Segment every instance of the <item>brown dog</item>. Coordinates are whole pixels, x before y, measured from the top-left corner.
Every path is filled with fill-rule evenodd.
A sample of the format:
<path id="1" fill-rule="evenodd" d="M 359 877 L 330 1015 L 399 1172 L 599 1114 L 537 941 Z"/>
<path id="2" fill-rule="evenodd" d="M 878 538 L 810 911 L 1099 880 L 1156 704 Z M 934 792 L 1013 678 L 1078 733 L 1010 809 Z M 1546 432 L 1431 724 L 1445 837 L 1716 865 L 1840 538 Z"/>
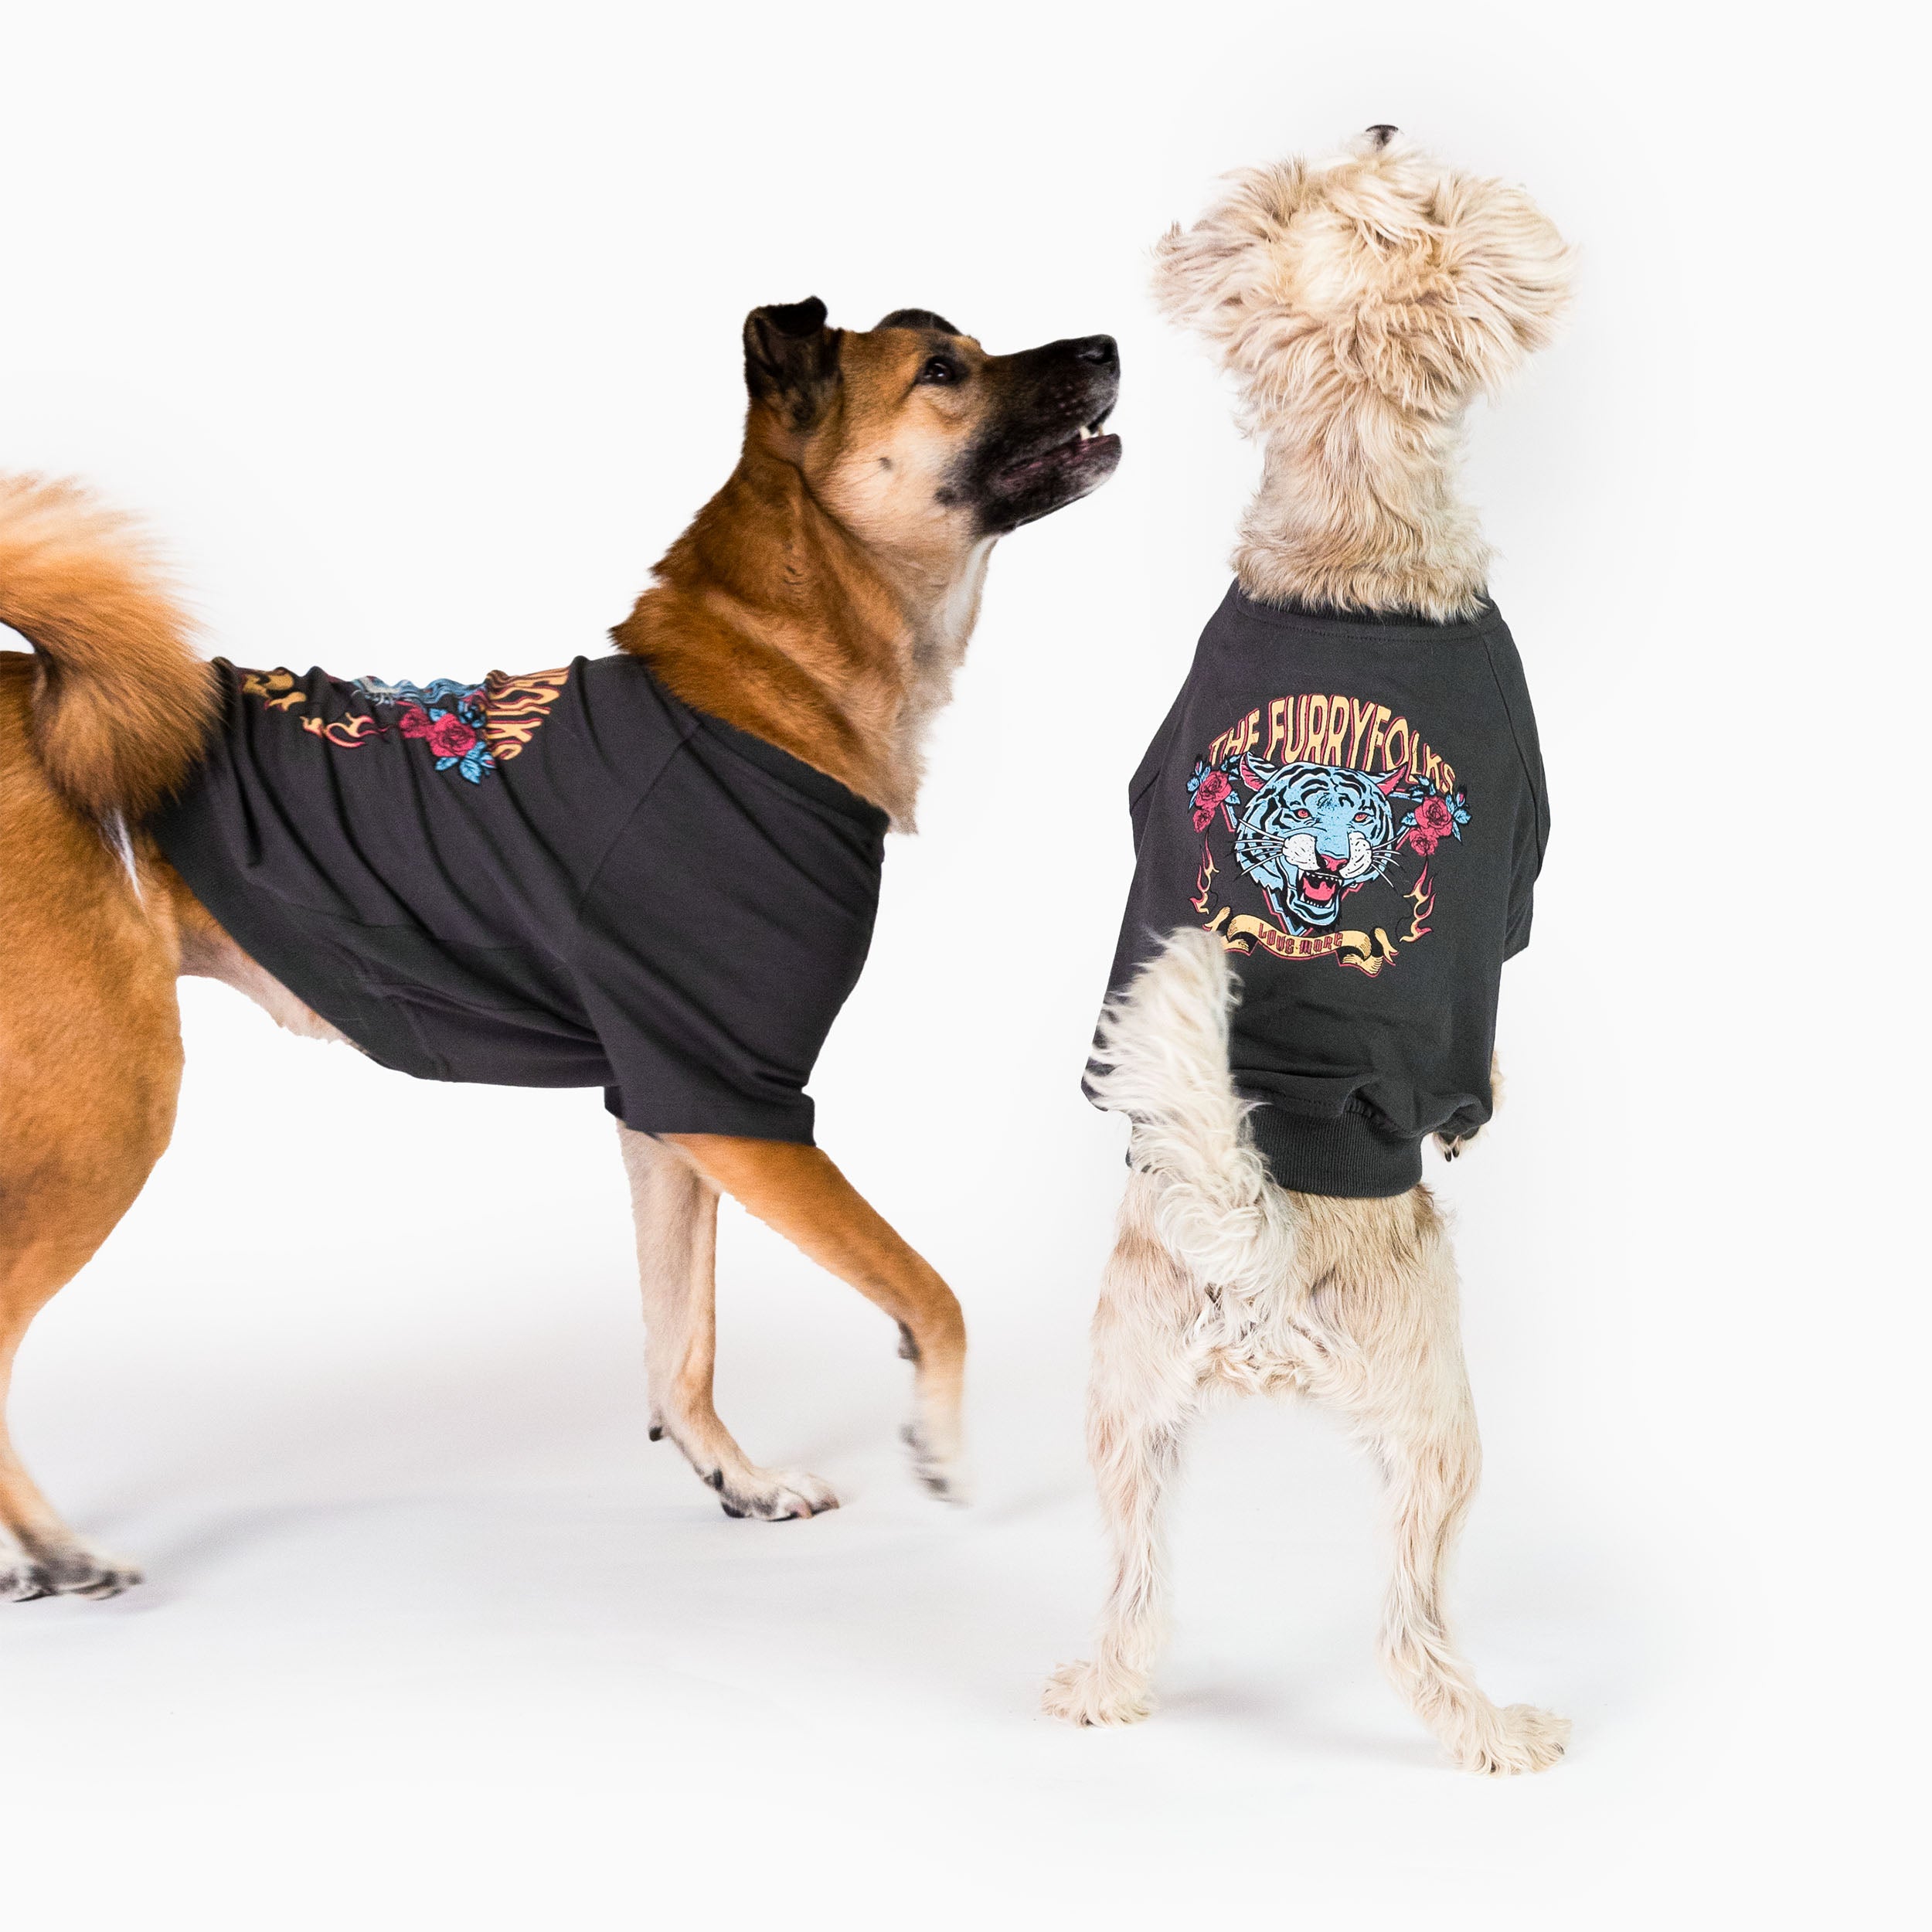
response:
<path id="1" fill-rule="evenodd" d="M 855 794 L 855 808 L 911 826 L 924 725 L 945 701 L 975 620 L 988 553 L 998 536 L 1080 497 L 1112 472 L 1120 446 L 1099 430 L 1118 390 L 1113 341 L 1094 336 L 996 358 L 927 311 L 897 311 L 868 333 L 831 329 L 815 301 L 753 311 L 743 332 L 750 407 L 738 468 L 669 552 L 617 638 L 689 726 L 719 719 Z M 0 655 L 0 1405 L 14 1355 L 33 1315 L 86 1262 L 131 1202 L 170 1138 L 182 1059 L 174 980 L 185 972 L 226 981 L 298 1032 L 345 1036 L 237 944 L 165 858 L 150 825 L 220 751 L 238 689 L 292 706 L 294 679 L 210 666 L 191 648 L 185 620 L 129 530 L 69 485 L 0 483 L 0 617 L 36 648 Z M 964 1328 L 955 1297 L 803 1135 L 639 1131 L 619 1126 L 638 1225 L 654 1435 L 669 1434 L 734 1515 L 804 1517 L 836 1505 L 816 1477 L 752 1465 L 712 1404 L 715 1216 L 721 1189 L 893 1317 L 916 1372 L 915 1464 L 933 1490 L 957 1497 Z M 0 1433 L 0 1598 L 115 1594 L 139 1573 L 89 1549 L 48 1506 Z M 352 743 L 374 721 L 295 720 Z M 481 741 L 459 720 L 428 751 Z M 403 736 L 428 736 L 427 713 L 401 714 Z"/>

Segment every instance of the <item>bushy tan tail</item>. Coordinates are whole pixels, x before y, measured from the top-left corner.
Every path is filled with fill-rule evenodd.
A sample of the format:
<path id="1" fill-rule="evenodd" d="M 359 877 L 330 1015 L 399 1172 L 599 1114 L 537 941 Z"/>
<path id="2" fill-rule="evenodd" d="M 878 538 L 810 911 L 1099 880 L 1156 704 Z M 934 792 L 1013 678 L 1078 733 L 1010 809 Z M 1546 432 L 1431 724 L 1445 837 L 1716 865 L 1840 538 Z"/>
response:
<path id="1" fill-rule="evenodd" d="M 26 477 L 0 478 L 0 621 L 30 641 L 38 655 L 32 718 L 33 750 L 53 782 L 73 805 L 93 816 L 138 818 L 161 804 L 180 786 L 196 760 L 216 714 L 217 689 L 209 667 L 191 644 L 192 627 L 148 546 L 128 519 L 99 506 L 77 484 Z"/>

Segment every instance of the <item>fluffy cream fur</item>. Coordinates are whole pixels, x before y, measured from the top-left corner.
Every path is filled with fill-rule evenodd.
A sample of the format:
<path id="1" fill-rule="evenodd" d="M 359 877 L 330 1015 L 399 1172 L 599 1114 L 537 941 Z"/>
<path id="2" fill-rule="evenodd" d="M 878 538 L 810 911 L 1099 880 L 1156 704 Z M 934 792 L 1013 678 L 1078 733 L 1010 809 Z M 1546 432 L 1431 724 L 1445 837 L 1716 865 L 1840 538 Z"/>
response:
<path id="1" fill-rule="evenodd" d="M 1172 229 L 1157 247 L 1154 292 L 1167 315 L 1202 336 L 1240 386 L 1243 426 L 1264 443 L 1263 480 L 1243 523 L 1233 565 L 1255 596 L 1451 619 L 1473 613 L 1484 588 L 1490 553 L 1454 486 L 1464 417 L 1472 398 L 1499 385 L 1551 335 L 1568 301 L 1573 251 L 1519 189 L 1457 173 L 1397 138 L 1383 146 L 1366 135 L 1342 158 L 1321 166 L 1296 160 L 1236 173 L 1226 194 L 1190 230 Z"/>
<path id="2" fill-rule="evenodd" d="M 1103 1016 L 1090 1085 L 1097 1102 L 1134 1120 L 1133 1167 L 1149 1177 L 1148 1204 L 1160 1238 L 1225 1292 L 1267 1289 L 1292 1262 L 1294 1219 L 1286 1196 L 1269 1185 L 1265 1164 L 1244 1129 L 1248 1111 L 1229 1081 L 1229 1015 L 1238 995 L 1219 942 L 1209 934 L 1184 930 L 1169 940 L 1160 971 L 1142 974 L 1127 995 L 1110 1003 Z"/>
<path id="3" fill-rule="evenodd" d="M 1441 1601 L 1449 1554 L 1478 1480 L 1481 1449 L 1460 1346 L 1457 1282 L 1447 1232 L 1426 1187 L 1390 1200 L 1339 1200 L 1287 1193 L 1270 1183 L 1250 1144 L 1236 1132 L 1245 1112 L 1227 1071 L 1226 1017 L 1234 996 L 1224 950 L 1211 934 L 1189 930 L 1175 934 L 1109 1014 L 1104 1042 L 1112 1066 L 1096 1087 L 1114 1107 L 1132 1100 L 1134 1167 L 1094 1321 L 1087 1441 L 1114 1547 L 1114 1576 L 1094 1658 L 1063 1667 L 1048 1683 L 1045 1708 L 1082 1724 L 1128 1723 L 1145 1716 L 1163 1628 L 1164 1577 L 1158 1512 L 1189 1424 L 1213 1392 L 1303 1393 L 1338 1409 L 1386 1475 L 1392 1506 L 1396 1564 L 1384 1616 L 1380 1652 L 1391 1679 L 1460 1764 L 1488 1774 L 1541 1770 L 1563 1753 L 1568 1722 L 1526 1705 L 1498 1709 L 1481 1691 L 1450 1640 Z"/>
<path id="4" fill-rule="evenodd" d="M 1476 1485 L 1481 1451 L 1461 1352 L 1455 1268 L 1442 1220 L 1426 1187 L 1391 1200 L 1340 1200 L 1284 1192 L 1269 1180 L 1229 1073 L 1228 1019 L 1236 994 L 1221 942 L 1191 928 L 1175 934 L 1103 1019 L 1096 1095 L 1132 1119 L 1131 1175 L 1094 1321 L 1088 1444 L 1114 1553 L 1113 1580 L 1093 1658 L 1056 1672 L 1044 1696 L 1049 1712 L 1084 1724 L 1126 1723 L 1147 1715 L 1164 1611 L 1159 1508 L 1189 1422 L 1213 1390 L 1301 1392 L 1338 1408 L 1386 1475 L 1392 1507 L 1395 1566 L 1383 1621 L 1382 1655 L 1392 1679 L 1460 1764 L 1487 1774 L 1539 1770 L 1563 1754 L 1568 1722 L 1526 1705 L 1499 1709 L 1481 1692 L 1450 1641 L 1441 1600 L 1448 1555 Z M 1266 442 L 1265 471 L 1234 560 L 1244 587 L 1259 597 L 1447 618 L 1469 614 L 1482 594 L 1488 553 L 1452 485 L 1457 437 L 1465 405 L 1544 340 L 1565 298 L 1570 251 L 1519 190 L 1457 175 L 1404 146 L 1369 138 L 1339 162 L 1250 170 L 1203 221 L 1161 245 L 1155 288 L 1168 313 L 1206 335 L 1241 382 L 1246 421 Z"/>

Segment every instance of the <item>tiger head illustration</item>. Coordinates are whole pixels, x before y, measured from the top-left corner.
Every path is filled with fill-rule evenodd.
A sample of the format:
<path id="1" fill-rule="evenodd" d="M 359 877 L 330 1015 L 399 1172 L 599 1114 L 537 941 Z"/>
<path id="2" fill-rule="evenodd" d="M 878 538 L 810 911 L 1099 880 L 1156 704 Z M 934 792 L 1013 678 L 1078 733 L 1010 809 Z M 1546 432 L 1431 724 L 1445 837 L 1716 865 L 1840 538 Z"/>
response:
<path id="1" fill-rule="evenodd" d="M 1242 810 L 1235 828 L 1234 858 L 1240 867 L 1261 887 L 1275 913 L 1292 931 L 1325 928 L 1335 924 L 1345 896 L 1385 874 L 1399 843 L 1389 794 L 1400 783 L 1399 774 L 1383 781 L 1345 767 L 1299 763 L 1277 766 L 1250 757 L 1240 760 L 1239 776 L 1255 794 Z"/>

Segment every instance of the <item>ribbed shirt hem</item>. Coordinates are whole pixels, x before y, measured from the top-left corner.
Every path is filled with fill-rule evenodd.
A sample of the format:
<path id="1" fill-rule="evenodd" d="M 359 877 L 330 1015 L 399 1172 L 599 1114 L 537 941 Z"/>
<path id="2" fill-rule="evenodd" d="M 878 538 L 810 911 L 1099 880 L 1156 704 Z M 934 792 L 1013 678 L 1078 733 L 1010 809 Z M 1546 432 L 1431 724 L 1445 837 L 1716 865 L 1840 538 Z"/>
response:
<path id="1" fill-rule="evenodd" d="M 1403 1194 L 1422 1179 L 1422 1158 L 1420 1140 L 1397 1138 L 1378 1131 L 1367 1117 L 1355 1113 L 1325 1120 L 1302 1118 L 1264 1103 L 1248 1116 L 1253 1137 L 1276 1185 L 1290 1191 L 1337 1198 L 1386 1198 Z"/>

